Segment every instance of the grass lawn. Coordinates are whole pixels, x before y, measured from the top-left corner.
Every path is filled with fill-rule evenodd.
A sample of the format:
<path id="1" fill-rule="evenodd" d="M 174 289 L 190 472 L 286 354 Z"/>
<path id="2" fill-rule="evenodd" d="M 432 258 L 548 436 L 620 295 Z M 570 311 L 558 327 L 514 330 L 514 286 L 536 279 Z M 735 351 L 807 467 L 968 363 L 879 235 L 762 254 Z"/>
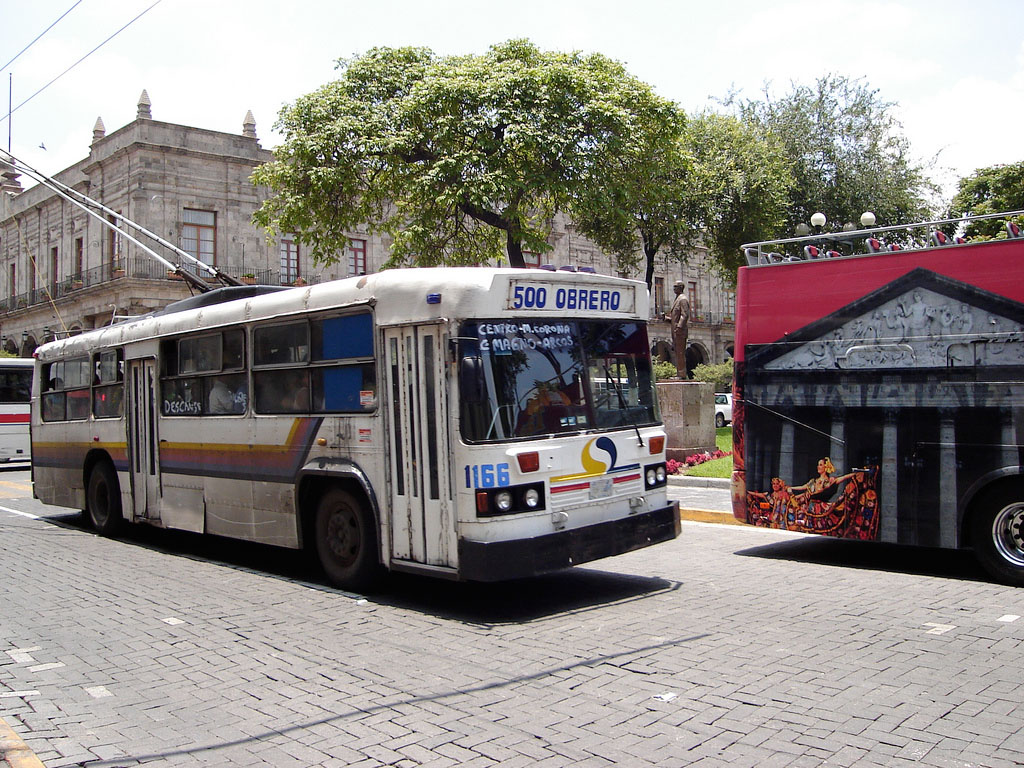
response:
<path id="1" fill-rule="evenodd" d="M 680 473 L 684 475 L 698 477 L 731 478 L 733 459 L 731 455 L 726 457 L 705 462 Z M 716 430 L 716 448 L 725 451 L 732 451 L 732 429 L 730 425 Z"/>

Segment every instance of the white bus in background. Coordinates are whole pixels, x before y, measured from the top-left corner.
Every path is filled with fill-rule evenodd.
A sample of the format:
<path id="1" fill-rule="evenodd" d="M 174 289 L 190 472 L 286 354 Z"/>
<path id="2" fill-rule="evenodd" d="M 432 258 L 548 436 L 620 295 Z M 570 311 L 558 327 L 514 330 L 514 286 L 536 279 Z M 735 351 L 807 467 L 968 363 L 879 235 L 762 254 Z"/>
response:
<path id="1" fill-rule="evenodd" d="M 38 349 L 33 418 L 33 476 L 35 493 L 43 502 L 84 509 L 99 532 L 112 535 L 124 520 L 314 551 L 332 582 L 347 588 L 365 588 L 384 568 L 454 579 L 489 581 L 543 573 L 672 539 L 679 534 L 678 508 L 666 498 L 665 430 L 659 418 L 647 331 L 648 297 L 644 283 L 577 272 L 475 268 L 394 270 L 306 287 L 260 293 L 252 287 L 226 288 L 184 300 L 155 315 L 46 344 Z"/>
<path id="2" fill-rule="evenodd" d="M 0 463 L 27 462 L 30 458 L 30 403 L 32 387 L 33 360 L 25 358 L 0 358 Z"/>

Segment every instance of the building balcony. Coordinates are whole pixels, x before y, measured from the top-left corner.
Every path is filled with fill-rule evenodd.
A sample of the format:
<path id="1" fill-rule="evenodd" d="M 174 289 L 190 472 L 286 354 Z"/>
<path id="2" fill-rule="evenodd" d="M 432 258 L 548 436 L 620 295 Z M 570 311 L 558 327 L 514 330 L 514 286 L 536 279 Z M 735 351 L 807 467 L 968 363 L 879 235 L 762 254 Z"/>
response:
<path id="1" fill-rule="evenodd" d="M 97 287 L 114 288 L 123 281 L 154 280 L 165 281 L 170 280 L 181 281 L 181 277 L 152 258 L 131 256 L 114 261 L 67 277 L 47 286 L 0 299 L 0 314 L 10 314 L 59 300 L 75 298 L 78 291 Z M 281 273 L 277 270 L 265 269 L 257 270 L 242 266 L 221 267 L 224 273 L 248 283 L 264 285 L 281 285 Z M 303 284 L 314 284 L 321 281 L 318 275 L 303 276 Z M 218 285 L 218 281 L 204 273 L 203 278 L 213 286 Z M 200 269 L 188 267 L 193 274 L 198 274 Z"/>

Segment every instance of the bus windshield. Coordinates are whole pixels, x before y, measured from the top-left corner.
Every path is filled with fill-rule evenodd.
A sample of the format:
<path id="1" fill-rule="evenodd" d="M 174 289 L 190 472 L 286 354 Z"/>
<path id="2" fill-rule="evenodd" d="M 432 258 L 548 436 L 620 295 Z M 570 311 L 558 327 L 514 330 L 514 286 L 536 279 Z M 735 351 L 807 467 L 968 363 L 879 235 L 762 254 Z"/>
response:
<path id="1" fill-rule="evenodd" d="M 460 330 L 461 435 L 469 442 L 495 441 L 543 435 L 650 425 L 659 422 L 646 326 L 639 322 L 574 320 L 550 319 L 476 321 L 464 322 Z"/>

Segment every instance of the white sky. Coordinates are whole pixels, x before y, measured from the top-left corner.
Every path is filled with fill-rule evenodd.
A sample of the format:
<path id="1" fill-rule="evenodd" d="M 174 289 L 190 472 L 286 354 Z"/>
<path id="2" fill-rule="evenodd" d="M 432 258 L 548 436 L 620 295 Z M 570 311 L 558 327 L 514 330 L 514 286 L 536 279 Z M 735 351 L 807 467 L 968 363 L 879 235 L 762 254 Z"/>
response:
<path id="1" fill-rule="evenodd" d="M 240 134 L 246 110 L 253 110 L 261 145 L 272 149 L 281 139 L 272 129 L 281 107 L 335 77 L 335 61 L 380 46 L 423 45 L 439 54 L 482 53 L 492 44 L 515 37 L 527 37 L 543 49 L 597 51 L 625 63 L 630 72 L 691 113 L 713 106 L 732 89 L 755 98 L 767 82 L 778 95 L 830 72 L 863 79 L 885 99 L 899 104 L 899 115 L 918 161 L 938 156 L 935 179 L 947 185 L 976 168 L 1024 160 L 1024 7 L 1019 0 L 791 0 L 783 2 L 736 0 L 516 0 L 506 3 L 481 0 L 290 0 L 160 0 L 151 10 L 22 107 L 24 101 L 153 4 L 154 0 L 84 0 L 0 74 L 0 95 L 12 91 L 11 151 L 43 172 L 54 173 L 87 156 L 97 116 L 111 133 L 134 119 L 139 95 L 147 89 L 154 119 Z M 0 65 L 8 61 L 74 4 L 74 0 L 0 0 Z M 7 147 L 8 121 L 0 118 L 0 145 Z"/>

